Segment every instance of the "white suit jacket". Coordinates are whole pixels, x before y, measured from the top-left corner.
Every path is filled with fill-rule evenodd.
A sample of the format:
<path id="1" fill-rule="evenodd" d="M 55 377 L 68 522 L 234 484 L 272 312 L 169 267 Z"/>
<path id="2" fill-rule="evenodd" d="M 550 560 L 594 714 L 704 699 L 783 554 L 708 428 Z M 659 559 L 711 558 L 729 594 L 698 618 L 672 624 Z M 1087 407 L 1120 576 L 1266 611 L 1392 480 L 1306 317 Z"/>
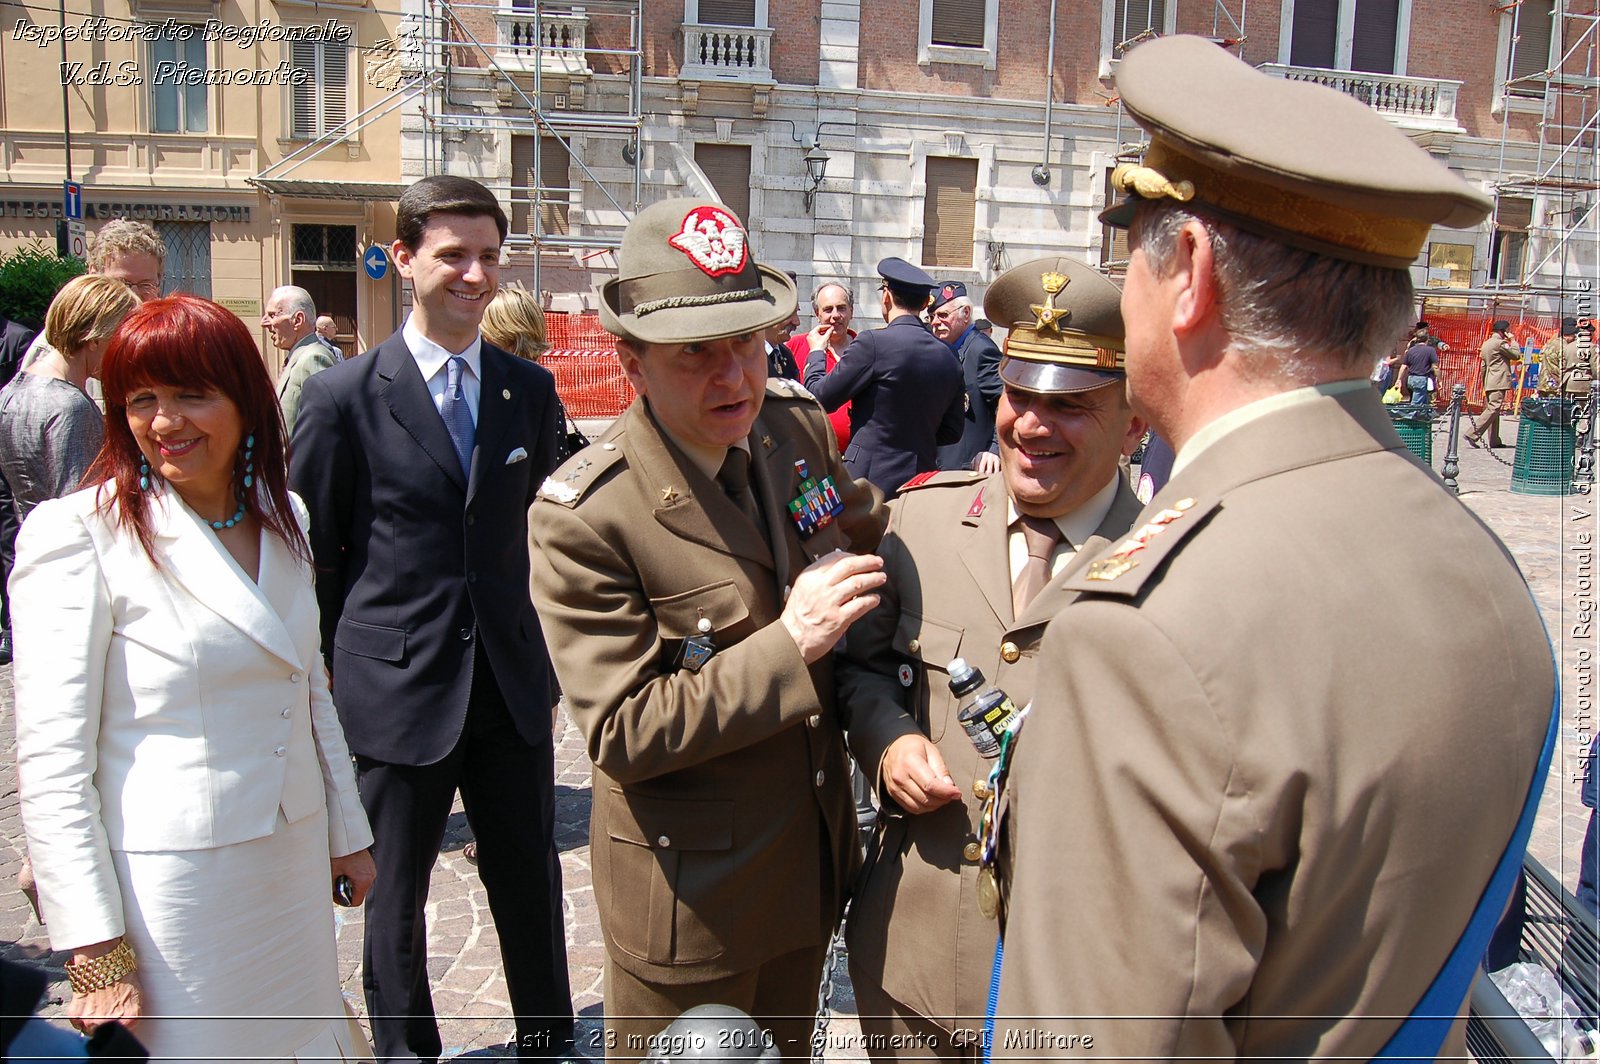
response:
<path id="1" fill-rule="evenodd" d="M 250 581 L 204 522 L 166 488 L 152 493 L 156 567 L 136 541 L 96 509 L 98 488 L 89 488 L 36 507 L 19 536 L 10 590 L 14 621 L 17 736 L 22 812 L 52 943 L 60 949 L 102 941 L 124 933 L 123 913 L 110 851 L 178 851 L 216 848 L 271 835 L 280 809 L 289 823 L 328 809 L 330 854 L 338 857 L 365 848 L 372 842 L 320 655 L 318 613 L 310 571 L 278 537 L 263 531 L 258 584 Z M 304 507 L 295 499 L 296 517 L 305 525 Z"/>

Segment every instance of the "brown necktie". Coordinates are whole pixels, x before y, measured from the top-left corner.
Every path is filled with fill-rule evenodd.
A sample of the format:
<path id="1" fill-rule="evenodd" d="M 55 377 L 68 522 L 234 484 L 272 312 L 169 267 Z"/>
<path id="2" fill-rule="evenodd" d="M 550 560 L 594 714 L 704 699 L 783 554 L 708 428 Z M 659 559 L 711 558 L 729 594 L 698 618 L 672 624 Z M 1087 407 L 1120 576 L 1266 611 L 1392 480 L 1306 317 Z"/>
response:
<path id="1" fill-rule="evenodd" d="M 1051 579 L 1051 556 L 1063 537 L 1058 525 L 1052 520 L 1024 515 L 1019 517 L 1018 524 L 1023 536 L 1028 556 L 1013 585 L 1013 600 L 1014 618 L 1020 618 L 1026 607 Z"/>
<path id="2" fill-rule="evenodd" d="M 731 446 L 717 475 L 717 481 L 730 499 L 752 522 L 758 531 L 764 532 L 762 519 L 751 488 L 750 475 L 750 455 L 741 448 Z"/>

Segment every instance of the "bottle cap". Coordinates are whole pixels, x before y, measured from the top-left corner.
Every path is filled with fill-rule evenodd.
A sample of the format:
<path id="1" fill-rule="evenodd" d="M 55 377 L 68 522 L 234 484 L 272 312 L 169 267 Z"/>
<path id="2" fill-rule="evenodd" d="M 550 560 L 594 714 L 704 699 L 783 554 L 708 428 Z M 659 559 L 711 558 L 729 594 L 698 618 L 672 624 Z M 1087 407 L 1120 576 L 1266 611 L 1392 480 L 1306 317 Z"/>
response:
<path id="1" fill-rule="evenodd" d="M 964 659 L 958 657 L 950 661 L 947 668 L 949 678 L 948 684 L 952 692 L 958 696 L 964 695 L 980 686 L 985 681 L 981 670 L 968 664 Z"/>

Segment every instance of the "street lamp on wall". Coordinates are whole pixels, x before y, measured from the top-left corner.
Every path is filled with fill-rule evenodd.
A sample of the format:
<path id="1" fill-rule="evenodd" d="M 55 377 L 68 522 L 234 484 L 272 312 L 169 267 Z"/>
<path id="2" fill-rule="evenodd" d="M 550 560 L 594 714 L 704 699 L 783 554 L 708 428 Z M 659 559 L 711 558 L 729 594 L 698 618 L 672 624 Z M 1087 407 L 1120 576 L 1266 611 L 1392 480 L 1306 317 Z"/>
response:
<path id="1" fill-rule="evenodd" d="M 817 191 L 825 177 L 829 156 L 815 143 L 804 157 L 810 187 L 803 192 L 805 210 L 809 213 L 813 210 Z"/>

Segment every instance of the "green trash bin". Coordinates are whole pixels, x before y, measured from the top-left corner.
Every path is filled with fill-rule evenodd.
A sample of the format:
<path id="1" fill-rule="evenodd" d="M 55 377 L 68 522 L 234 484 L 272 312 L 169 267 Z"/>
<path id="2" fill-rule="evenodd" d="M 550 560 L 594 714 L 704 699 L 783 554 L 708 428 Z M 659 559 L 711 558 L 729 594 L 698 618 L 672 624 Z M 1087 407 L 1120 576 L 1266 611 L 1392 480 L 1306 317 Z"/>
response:
<path id="1" fill-rule="evenodd" d="M 1432 425 L 1434 413 L 1431 407 L 1418 407 L 1408 403 L 1391 404 L 1386 407 L 1395 428 L 1407 448 L 1431 468 L 1432 464 Z"/>
<path id="2" fill-rule="evenodd" d="M 1510 490 L 1515 493 L 1552 496 L 1571 494 L 1576 438 L 1573 403 L 1563 398 L 1534 398 L 1523 400 L 1519 414 L 1519 421 Z"/>

